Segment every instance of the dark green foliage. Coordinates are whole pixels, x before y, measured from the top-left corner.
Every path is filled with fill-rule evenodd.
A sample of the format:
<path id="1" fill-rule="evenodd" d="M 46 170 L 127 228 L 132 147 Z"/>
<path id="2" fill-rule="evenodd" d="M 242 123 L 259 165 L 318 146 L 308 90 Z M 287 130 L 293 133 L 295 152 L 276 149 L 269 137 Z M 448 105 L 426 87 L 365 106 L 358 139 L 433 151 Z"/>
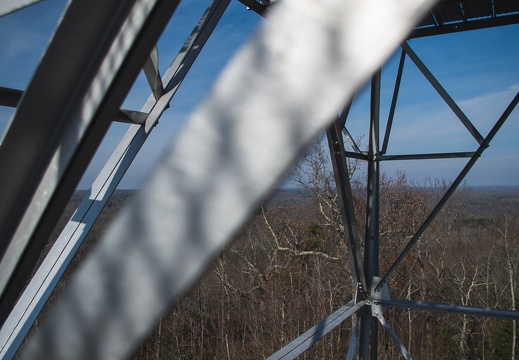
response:
<path id="1" fill-rule="evenodd" d="M 304 232 L 304 236 L 301 242 L 301 250 L 306 251 L 321 251 L 324 244 L 324 232 L 321 225 L 311 222 L 307 227 Z"/>
<path id="2" fill-rule="evenodd" d="M 485 229 L 489 229 L 495 226 L 495 225 L 494 221 L 490 218 L 486 217 L 472 217 L 468 218 L 460 219 L 457 225 L 460 227 L 479 228 Z"/>
<path id="3" fill-rule="evenodd" d="M 508 320 L 494 320 L 490 326 L 489 343 L 489 347 L 487 351 L 487 356 L 494 360 L 507 360 L 511 359 L 512 355 L 513 322 L 514 321 Z M 516 342 L 516 354 L 518 353 L 519 347 Z"/>
<path id="4" fill-rule="evenodd" d="M 438 359 L 450 359 L 454 360 L 459 358 L 459 352 L 457 348 L 457 344 L 455 340 L 455 333 L 452 328 L 451 330 L 445 323 L 440 325 L 440 329 L 434 341 L 436 344 L 436 349 L 435 349 Z"/>

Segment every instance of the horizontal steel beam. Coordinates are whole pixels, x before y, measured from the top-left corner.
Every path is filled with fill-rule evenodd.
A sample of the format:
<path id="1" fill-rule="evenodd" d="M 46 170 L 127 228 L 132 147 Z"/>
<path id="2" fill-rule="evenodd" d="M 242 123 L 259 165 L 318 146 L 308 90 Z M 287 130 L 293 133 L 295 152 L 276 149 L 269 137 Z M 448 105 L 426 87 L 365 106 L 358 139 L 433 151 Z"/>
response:
<path id="1" fill-rule="evenodd" d="M 0 106 L 11 107 L 17 107 L 23 95 L 23 91 L 15 89 L 10 88 L 0 87 Z"/>
<path id="2" fill-rule="evenodd" d="M 450 313 L 466 315 L 482 316 L 496 318 L 519 320 L 519 311 L 508 310 L 492 308 L 486 308 L 443 303 L 396 299 L 391 299 L 387 300 L 378 300 L 377 303 L 384 304 L 394 307 L 418 310 L 437 312 Z"/>
<path id="3" fill-rule="evenodd" d="M 469 158 L 473 156 L 475 152 L 454 152 L 452 153 L 445 153 L 423 154 L 417 154 L 395 155 L 382 155 L 378 157 L 379 161 L 404 160 L 427 160 L 436 159 L 459 158 Z"/>
<path id="4" fill-rule="evenodd" d="M 353 158 L 366 161 L 368 160 L 368 156 L 367 154 L 363 152 L 359 153 L 348 151 L 343 152 L 345 153 L 346 158 Z"/>
<path id="5" fill-rule="evenodd" d="M 10 88 L 0 87 L 0 106 L 11 107 L 15 108 L 19 106 L 18 105 L 24 94 L 24 91 Z M 131 110 L 121 109 L 117 114 L 113 120 L 113 121 L 118 122 L 128 123 L 135 124 L 141 124 L 145 121 L 148 114 L 146 113 Z"/>
<path id="6" fill-rule="evenodd" d="M 137 124 L 141 124 L 145 123 L 149 115 L 148 113 L 140 111 L 135 111 L 131 110 L 121 109 L 113 120 L 113 121 L 122 123 Z"/>
<path id="7" fill-rule="evenodd" d="M 424 27 L 415 29 L 410 35 L 409 39 L 425 37 L 446 34 L 467 31 L 487 28 L 510 25 L 519 23 L 519 14 L 512 14 L 510 15 L 502 16 L 485 19 L 481 19 L 454 23 L 450 24 L 445 24 L 437 26 Z"/>
<path id="8" fill-rule="evenodd" d="M 270 12 L 270 8 L 265 5 L 263 5 L 258 2 L 254 0 L 237 0 L 246 6 L 249 9 L 255 12 L 261 16 L 264 17 Z"/>

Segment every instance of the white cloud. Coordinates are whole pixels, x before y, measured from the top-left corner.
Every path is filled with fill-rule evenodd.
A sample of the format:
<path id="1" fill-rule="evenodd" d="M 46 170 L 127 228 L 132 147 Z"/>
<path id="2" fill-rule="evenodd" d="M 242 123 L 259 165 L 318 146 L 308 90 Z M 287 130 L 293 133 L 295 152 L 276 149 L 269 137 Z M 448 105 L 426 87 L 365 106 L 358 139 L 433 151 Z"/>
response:
<path id="1" fill-rule="evenodd" d="M 486 134 L 501 115 L 515 95 L 519 90 L 519 82 L 506 88 L 482 94 L 475 97 L 459 101 L 459 106 L 480 130 L 482 133 Z"/>

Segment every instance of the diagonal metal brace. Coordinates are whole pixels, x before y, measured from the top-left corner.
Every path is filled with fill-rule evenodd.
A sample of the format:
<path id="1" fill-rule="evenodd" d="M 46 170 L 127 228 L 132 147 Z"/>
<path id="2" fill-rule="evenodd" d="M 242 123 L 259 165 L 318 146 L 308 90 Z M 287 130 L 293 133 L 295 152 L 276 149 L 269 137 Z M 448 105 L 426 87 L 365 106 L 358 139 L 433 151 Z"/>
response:
<path id="1" fill-rule="evenodd" d="M 379 321 L 388 333 L 399 349 L 401 350 L 402 354 L 406 360 L 410 360 L 414 359 L 412 357 L 407 350 L 391 327 L 387 322 L 383 315 L 379 313 L 375 316 L 377 317 Z"/>
<path id="2" fill-rule="evenodd" d="M 348 168 L 344 151 L 344 145 L 340 128 L 340 119 L 337 119 L 326 131 L 330 151 L 332 166 L 333 166 L 339 200 L 344 226 L 344 235 L 348 245 L 349 251 L 349 258 L 355 281 L 360 284 L 363 290 L 367 291 L 367 284 L 362 263 L 362 259 L 360 251 L 360 243 L 358 230 L 353 205 L 353 198 L 350 181 Z"/>
<path id="3" fill-rule="evenodd" d="M 364 306 L 365 301 L 360 301 L 356 303 L 352 300 L 346 305 L 342 307 L 324 319 L 268 358 L 266 360 L 285 360 L 294 359 L 308 349 L 337 326 Z"/>
<path id="4" fill-rule="evenodd" d="M 164 88 L 161 77 L 159 72 L 158 63 L 158 50 L 156 45 L 151 52 L 148 58 L 143 67 L 144 72 L 153 94 L 157 101 L 164 93 Z"/>
<path id="5" fill-rule="evenodd" d="M 484 140 L 482 136 L 479 132 L 459 107 L 442 86 L 416 54 L 411 48 L 407 42 L 402 43 L 402 48 L 438 93 L 455 114 L 478 143 L 482 144 Z"/>

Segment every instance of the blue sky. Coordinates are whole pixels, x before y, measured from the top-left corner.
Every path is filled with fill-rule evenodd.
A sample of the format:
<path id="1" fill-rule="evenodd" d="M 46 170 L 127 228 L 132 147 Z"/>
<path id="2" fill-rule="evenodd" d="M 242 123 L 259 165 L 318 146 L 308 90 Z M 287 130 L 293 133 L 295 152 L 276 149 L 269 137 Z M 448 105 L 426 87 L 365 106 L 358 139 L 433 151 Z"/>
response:
<path id="1" fill-rule="evenodd" d="M 519 88 L 519 24 L 503 27 L 411 40 L 410 45 L 479 130 L 485 136 Z M 248 39 L 261 20 L 255 13 L 246 10 L 242 4 L 234 0 L 164 115 L 123 180 L 121 187 L 128 188 L 138 187 L 180 128 L 188 115 L 207 93 L 219 72 L 239 46 Z M 388 154 L 400 154 L 476 150 L 477 144 L 408 58 L 404 72 Z M 22 11 L 0 18 L 0 86 L 25 89 L 66 3 L 62 0 L 42 2 Z M 470 185 L 519 185 L 519 109 L 516 109 L 467 178 Z M 163 73 L 206 8 L 209 0 L 183 1 L 159 42 L 159 66 Z M 384 162 L 381 168 L 390 175 L 404 169 L 410 178 L 421 184 L 425 178 L 444 178 L 452 181 L 467 161 L 467 159 Z M 128 125 L 114 123 L 81 183 L 79 188 L 87 188 L 125 132 Z M 348 120 L 348 128 L 355 137 L 364 136 L 363 146 L 367 145 L 366 137 L 369 117 L 369 89 L 359 93 Z M 383 133 L 395 78 L 399 54 L 395 54 L 383 68 L 381 121 Z M 144 76 L 140 76 L 125 101 L 123 108 L 139 110 L 147 98 L 149 89 Z M 4 132 L 14 110 L 0 106 L 0 133 Z"/>

